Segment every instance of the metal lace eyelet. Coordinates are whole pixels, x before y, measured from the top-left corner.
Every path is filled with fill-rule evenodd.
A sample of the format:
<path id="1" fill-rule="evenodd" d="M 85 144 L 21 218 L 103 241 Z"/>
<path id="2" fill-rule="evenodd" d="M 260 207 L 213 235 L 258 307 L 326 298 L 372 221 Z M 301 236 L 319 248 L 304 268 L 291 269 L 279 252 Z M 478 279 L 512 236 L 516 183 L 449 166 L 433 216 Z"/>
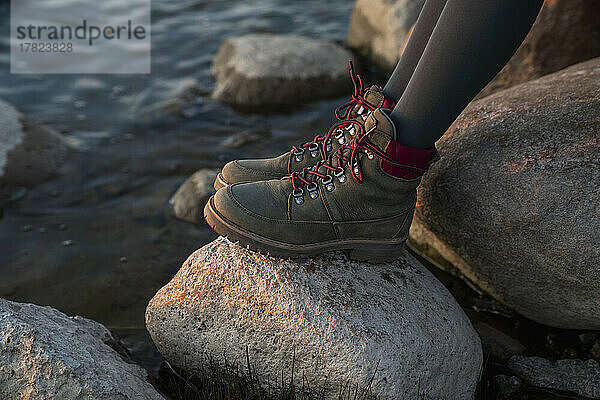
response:
<path id="1" fill-rule="evenodd" d="M 310 150 L 311 157 L 315 158 L 318 154 L 318 144 L 314 143 L 311 143 L 308 148 L 309 152 Z"/>
<path id="2" fill-rule="evenodd" d="M 374 157 L 374 155 L 370 152 L 366 150 L 365 149 L 365 153 L 369 159 L 373 159 Z"/>
<path id="3" fill-rule="evenodd" d="M 304 203 L 303 190 L 302 188 L 298 188 L 293 191 L 293 194 L 292 192 L 295 201 L 298 205 L 302 205 Z"/>
<path id="4" fill-rule="evenodd" d="M 354 126 L 352 126 L 349 128 L 348 129 L 349 134 L 353 136 L 356 132 L 356 130 Z"/>
<path id="5" fill-rule="evenodd" d="M 337 129 L 336 132 L 338 132 L 335 136 L 335 137 L 341 145 L 345 143 L 345 138 L 344 133 L 342 129 Z"/>
<path id="6" fill-rule="evenodd" d="M 304 148 L 302 148 L 298 151 L 294 151 L 295 159 L 297 162 L 301 162 L 303 160 L 304 156 L 304 152 L 305 152 Z"/>
<path id="7" fill-rule="evenodd" d="M 369 114 L 362 114 L 361 117 L 363 120 L 364 121 L 366 121 L 368 117 Z"/>
<path id="8" fill-rule="evenodd" d="M 331 175 L 327 175 L 323 178 L 322 182 L 326 189 L 326 190 L 331 192 L 332 191 L 336 188 L 335 187 L 333 183 L 333 179 Z"/>
<path id="9" fill-rule="evenodd" d="M 319 195 L 318 192 L 318 187 L 316 183 L 314 182 L 307 186 L 307 190 L 309 194 L 309 196 L 313 199 L 317 199 Z"/>
<path id="10" fill-rule="evenodd" d="M 363 106 L 361 105 L 357 112 L 360 116 L 364 111 L 365 110 Z"/>
<path id="11" fill-rule="evenodd" d="M 326 148 L 327 152 L 331 151 L 332 149 L 332 143 L 331 139 L 328 139 L 328 140 L 326 144 Z"/>
<path id="12" fill-rule="evenodd" d="M 334 175 L 338 180 L 340 183 L 344 183 L 346 180 L 345 172 L 343 168 L 341 167 L 339 167 L 334 173 Z"/>

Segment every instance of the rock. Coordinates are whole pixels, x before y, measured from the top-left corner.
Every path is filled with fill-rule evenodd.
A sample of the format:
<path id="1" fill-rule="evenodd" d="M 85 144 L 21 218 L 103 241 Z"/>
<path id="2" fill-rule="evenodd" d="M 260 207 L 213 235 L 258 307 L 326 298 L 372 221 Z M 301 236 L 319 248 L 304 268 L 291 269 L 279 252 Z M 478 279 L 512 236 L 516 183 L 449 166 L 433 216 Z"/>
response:
<path id="1" fill-rule="evenodd" d="M 579 333 L 578 337 L 580 341 L 584 346 L 589 347 L 593 345 L 596 340 L 596 339 L 600 338 L 600 332 L 585 332 L 580 334 Z"/>
<path id="2" fill-rule="evenodd" d="M 596 0 L 546 0 L 534 25 L 523 43 L 508 63 L 496 77 L 477 97 L 482 98 L 495 92 L 560 70 L 571 65 L 600 56 L 600 3 Z M 398 61 L 425 0 L 356 0 L 349 27 L 348 45 L 387 70 L 392 70 Z"/>
<path id="3" fill-rule="evenodd" d="M 600 57 L 493 95 L 471 104 L 437 143 L 441 158 L 424 177 L 420 187 L 417 207 L 411 231 L 411 245 L 430 259 L 444 258 L 458 268 L 467 278 L 496 299 L 525 316 L 545 325 L 574 329 L 600 329 L 600 321 L 600 175 Z"/>
<path id="4" fill-rule="evenodd" d="M 509 399 L 513 395 L 518 392 L 522 385 L 522 381 L 518 377 L 514 376 L 509 376 L 501 374 L 492 377 L 492 381 L 494 385 L 503 399 Z"/>
<path id="5" fill-rule="evenodd" d="M 229 39 L 222 45 L 215 58 L 213 68 L 216 78 L 216 87 L 212 98 L 231 104 L 250 106 L 289 105 L 308 100 L 342 95 L 350 91 L 350 83 L 348 79 L 348 60 L 353 58 L 350 52 L 335 44 L 325 41 L 294 36 L 266 34 L 252 34 Z"/>
<path id="6" fill-rule="evenodd" d="M 352 11 L 348 34 L 348 45 L 373 61 L 381 67 L 388 70 L 392 70 L 398 61 L 408 38 L 423 6 L 426 0 L 357 0 Z"/>
<path id="7" fill-rule="evenodd" d="M 594 399 L 600 399 L 600 366 L 597 361 L 591 360 L 584 361 L 577 359 L 567 359 L 559 360 L 554 362 L 538 357 L 512 356 L 508 363 L 508 367 L 516 374 L 533 386 L 541 388 L 572 392 L 582 396 Z"/>
<path id="8" fill-rule="evenodd" d="M 0 100 L 0 203 L 4 202 L 10 198 L 12 193 L 19 189 L 24 187 L 28 188 L 45 181 L 55 174 L 58 168 L 66 158 L 69 147 L 61 135 L 45 127 L 36 124 L 23 117 L 12 105 Z"/>
<path id="9" fill-rule="evenodd" d="M 52 399 L 70 400 L 81 399 L 164 399 L 147 381 L 147 372 L 139 366 L 124 361 L 119 354 L 102 341 L 116 342 L 111 333 L 101 324 L 81 317 L 71 318 L 53 308 L 9 301 L 0 299 L 0 398 L 7 399 L 39 400 Z"/>
<path id="10" fill-rule="evenodd" d="M 481 98 L 498 91 L 558 71 L 574 64 L 600 56 L 600 3 L 596 0 L 546 0 L 534 25 L 522 44 L 507 64 L 487 87 L 477 97 Z"/>
<path id="11" fill-rule="evenodd" d="M 590 350 L 590 352 L 595 359 L 600 360 L 600 340 L 597 340 L 593 345 Z"/>
<path id="12" fill-rule="evenodd" d="M 340 386 L 366 388 L 372 379 L 372 393 L 382 399 L 417 398 L 417 391 L 436 399 L 472 399 L 482 362 L 480 341 L 465 314 L 445 288 L 408 253 L 394 263 L 376 265 L 349 261 L 343 254 L 333 253 L 318 258 L 294 261 L 271 258 L 242 248 L 221 237 L 192 254 L 173 279 L 156 294 L 147 307 L 146 325 L 158 349 L 169 362 L 189 371 L 202 371 L 208 359 L 223 363 L 225 359 L 246 368 L 246 348 L 252 366 L 260 375 L 260 382 L 281 382 L 283 372 L 288 383 L 293 362 L 296 387 L 302 387 L 302 378 L 319 390 L 324 390 L 328 399 L 338 398 Z"/>
<path id="13" fill-rule="evenodd" d="M 173 206 L 176 217 L 182 220 L 198 224 L 204 222 L 203 211 L 204 207 L 208 200 L 215 192 L 213 185 L 217 174 L 220 172 L 220 169 L 201 169 L 196 172 L 181 185 L 171 199 L 170 202 Z"/>
<path id="14" fill-rule="evenodd" d="M 236 149 L 252 143 L 270 138 L 272 135 L 271 131 L 265 130 L 251 130 L 249 131 L 243 131 L 233 135 L 229 137 L 222 142 L 222 147 L 226 149 Z"/>
<path id="15" fill-rule="evenodd" d="M 474 322 L 474 327 L 480 337 L 482 344 L 484 356 L 489 356 L 493 359 L 501 361 L 507 361 L 511 356 L 523 353 L 526 349 L 521 343 L 511 337 L 491 326 L 481 321 Z"/>

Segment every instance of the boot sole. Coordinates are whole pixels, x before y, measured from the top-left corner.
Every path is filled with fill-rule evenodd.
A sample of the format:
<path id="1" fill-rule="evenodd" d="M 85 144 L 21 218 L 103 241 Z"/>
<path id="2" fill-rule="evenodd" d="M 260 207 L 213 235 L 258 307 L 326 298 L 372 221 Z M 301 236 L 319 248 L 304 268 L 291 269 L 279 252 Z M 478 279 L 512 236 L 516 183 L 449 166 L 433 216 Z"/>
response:
<path id="1" fill-rule="evenodd" d="M 214 189 L 218 191 L 220 189 L 224 187 L 229 185 L 229 183 L 223 179 L 222 174 L 223 173 L 218 173 L 216 177 L 215 181 L 213 185 Z"/>
<path id="2" fill-rule="evenodd" d="M 207 223 L 217 233 L 233 242 L 238 242 L 240 246 L 248 248 L 253 251 L 270 256 L 295 259 L 313 257 L 329 251 L 345 251 L 349 259 L 374 263 L 392 262 L 405 253 L 404 245 L 407 240 L 397 241 L 371 240 L 358 239 L 334 240 L 321 243 L 303 245 L 291 244 L 266 238 L 246 230 L 229 221 L 216 210 L 213 204 L 214 197 L 211 197 L 204 209 L 204 216 Z"/>

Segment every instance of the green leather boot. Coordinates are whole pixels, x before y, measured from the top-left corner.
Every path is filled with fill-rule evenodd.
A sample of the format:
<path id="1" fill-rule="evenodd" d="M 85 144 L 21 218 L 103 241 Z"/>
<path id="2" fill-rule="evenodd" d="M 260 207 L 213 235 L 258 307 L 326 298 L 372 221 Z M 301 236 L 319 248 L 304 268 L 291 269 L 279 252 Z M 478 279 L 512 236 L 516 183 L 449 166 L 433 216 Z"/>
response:
<path id="1" fill-rule="evenodd" d="M 343 145 L 326 160 L 321 160 L 314 166 L 280 179 L 229 185 L 217 191 L 205 206 L 205 217 L 210 226 L 218 233 L 251 249 L 279 257 L 307 257 L 334 250 L 347 250 L 351 259 L 375 262 L 391 261 L 400 255 L 407 237 L 416 202 L 416 189 L 420 182 L 420 178 L 432 161 L 437 158 L 434 148 L 424 150 L 408 148 L 394 141 L 396 129 L 387 114 L 388 110 L 378 109 L 369 115 L 364 125 L 354 121 L 356 132 L 351 141 Z"/>
<path id="2" fill-rule="evenodd" d="M 335 113 L 340 122 L 336 123 L 325 135 L 320 135 L 298 146 L 292 146 L 291 150 L 277 157 L 264 159 L 257 159 L 235 160 L 226 164 L 216 178 L 214 186 L 217 190 L 230 184 L 274 179 L 278 179 L 293 172 L 299 172 L 305 168 L 314 166 L 318 161 L 327 159 L 328 154 L 335 152 L 341 144 L 349 142 L 356 131 L 355 123 L 363 125 L 369 113 L 379 107 L 392 108 L 395 103 L 384 96 L 380 88 L 374 85 L 364 91 L 362 80 L 355 72 L 351 64 L 350 69 L 350 75 L 354 85 L 354 93 L 351 100 L 337 109 Z"/>

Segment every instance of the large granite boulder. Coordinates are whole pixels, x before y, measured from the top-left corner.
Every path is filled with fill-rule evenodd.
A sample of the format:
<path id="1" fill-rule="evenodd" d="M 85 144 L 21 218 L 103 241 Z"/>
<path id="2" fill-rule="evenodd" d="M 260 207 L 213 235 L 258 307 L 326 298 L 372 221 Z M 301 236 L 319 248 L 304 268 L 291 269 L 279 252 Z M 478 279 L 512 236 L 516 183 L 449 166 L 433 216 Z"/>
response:
<path id="1" fill-rule="evenodd" d="M 96 399 L 101 400 L 164 399 L 147 381 L 147 372 L 139 366 L 125 361 L 109 344 L 116 342 L 110 332 L 99 323 L 80 317 L 72 318 L 50 307 L 43 307 L 31 304 L 17 303 L 0 299 L 0 399 L 42 400 L 58 399 L 65 400 Z"/>
<path id="2" fill-rule="evenodd" d="M 559 70 L 576 63 L 600 56 L 600 3 L 596 0 L 546 0 L 538 18 L 520 48 L 494 80 L 478 96 L 483 97 L 498 91 L 542 76 Z M 357 0 L 351 16 L 347 43 L 388 71 L 393 69 L 400 57 L 413 26 L 425 0 Z"/>
<path id="3" fill-rule="evenodd" d="M 408 253 L 393 263 L 376 265 L 349 261 L 342 253 L 333 253 L 318 258 L 295 261 L 271 258 L 240 247 L 220 237 L 191 255 L 173 279 L 156 294 L 147 307 L 145 324 L 160 352 L 172 363 L 189 371 L 202 371 L 208 364 L 223 363 L 225 359 L 246 369 L 248 360 L 262 382 L 281 382 L 283 372 L 286 383 L 294 377 L 295 388 L 301 388 L 304 379 L 315 389 L 324 391 L 328 399 L 338 399 L 340 386 L 366 390 L 372 380 L 371 393 L 382 399 L 419 398 L 418 393 L 432 399 L 472 399 L 482 363 L 482 353 L 480 340 L 463 311 L 442 284 Z"/>
<path id="4" fill-rule="evenodd" d="M 527 317 L 541 323 L 561 328 L 600 329 L 600 180 L 600 57 L 550 75 L 495 94 L 471 104 L 437 143 L 441 158 L 424 177 L 420 187 L 415 219 L 411 228 L 410 245 L 441 265 L 452 265 L 474 283 L 500 301 Z"/>
<path id="5" fill-rule="evenodd" d="M 27 119 L 10 104 L 0 100 L 0 205 L 8 199 L 14 191 L 20 188 L 29 188 L 48 179 L 55 174 L 58 168 L 63 162 L 67 155 L 69 147 L 61 135 L 45 127 L 36 124 Z"/>
<path id="6" fill-rule="evenodd" d="M 350 91 L 351 85 L 348 78 L 348 61 L 353 58 L 350 52 L 335 44 L 323 40 L 284 35 L 262 34 L 251 34 L 228 39 L 219 50 L 214 60 L 213 68 L 216 79 L 216 87 L 212 98 L 228 103 L 253 107 L 296 104 L 300 102 L 345 94 Z"/>
<path id="7" fill-rule="evenodd" d="M 213 185 L 217 175 L 221 169 L 201 169 L 192 174 L 178 189 L 170 200 L 172 206 L 176 217 L 185 221 L 197 224 L 204 222 L 203 210 L 208 200 L 215 192 Z"/>

